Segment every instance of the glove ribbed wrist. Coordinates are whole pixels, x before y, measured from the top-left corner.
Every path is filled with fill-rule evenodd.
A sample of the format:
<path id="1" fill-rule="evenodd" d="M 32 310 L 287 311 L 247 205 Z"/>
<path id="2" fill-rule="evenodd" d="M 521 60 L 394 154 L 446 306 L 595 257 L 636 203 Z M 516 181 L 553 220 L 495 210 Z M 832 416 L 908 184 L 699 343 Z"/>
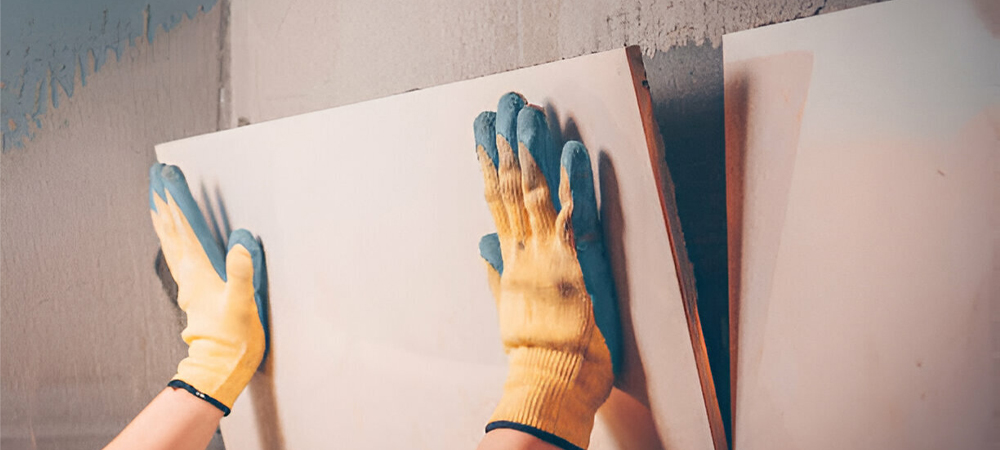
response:
<path id="1" fill-rule="evenodd" d="M 487 430 L 498 428 L 521 428 L 507 424 L 518 424 L 552 435 L 572 445 L 567 446 L 557 440 L 546 439 L 546 435 L 520 429 L 563 448 L 584 448 L 588 446 L 596 412 L 610 394 L 613 377 L 609 356 L 599 331 L 594 327 L 595 334 L 585 352 L 574 352 L 538 347 L 516 347 L 509 350 L 510 370 L 504 388 L 504 393 L 491 419 Z"/>

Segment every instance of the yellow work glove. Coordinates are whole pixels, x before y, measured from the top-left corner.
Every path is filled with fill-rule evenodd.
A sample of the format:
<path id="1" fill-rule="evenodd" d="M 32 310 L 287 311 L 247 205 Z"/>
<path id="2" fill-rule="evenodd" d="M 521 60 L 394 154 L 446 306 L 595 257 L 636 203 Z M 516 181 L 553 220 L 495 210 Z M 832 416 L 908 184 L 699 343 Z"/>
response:
<path id="1" fill-rule="evenodd" d="M 600 235 L 589 155 L 580 142 L 567 142 L 561 154 L 554 152 L 544 114 L 538 107 L 526 106 L 523 97 L 512 92 L 501 98 L 497 113 L 484 112 L 475 121 L 477 151 L 485 182 L 485 196 L 497 228 L 497 235 L 487 235 L 480 244 L 497 304 L 502 342 L 509 359 L 509 372 L 501 399 L 486 429 L 509 428 L 526 432 L 565 449 L 587 448 L 597 410 L 610 395 L 614 376 L 611 350 L 595 320 L 595 309 L 590 292 L 600 292 L 614 304 L 613 284 Z M 587 286 L 578 250 L 584 249 L 602 264 L 585 264 L 604 278 Z M 583 206 L 584 217 L 574 212 L 575 190 L 590 195 Z M 606 327 L 618 342 L 617 306 L 612 304 L 613 316 Z M 574 236 L 574 226 L 579 220 L 592 233 L 579 242 Z M 549 187 L 558 185 L 558 197 Z M 498 247 L 502 258 L 492 249 Z"/>
<path id="2" fill-rule="evenodd" d="M 187 325 L 181 336 L 189 347 L 188 357 L 180 362 L 175 376 L 168 386 L 183 389 L 219 408 L 226 416 L 264 358 L 267 347 L 264 259 L 260 245 L 247 230 L 235 230 L 229 237 L 228 254 L 224 257 L 190 191 L 182 172 L 176 167 L 155 163 L 150 170 L 150 204 L 152 221 L 166 262 L 178 287 L 177 303 L 187 316 Z"/>

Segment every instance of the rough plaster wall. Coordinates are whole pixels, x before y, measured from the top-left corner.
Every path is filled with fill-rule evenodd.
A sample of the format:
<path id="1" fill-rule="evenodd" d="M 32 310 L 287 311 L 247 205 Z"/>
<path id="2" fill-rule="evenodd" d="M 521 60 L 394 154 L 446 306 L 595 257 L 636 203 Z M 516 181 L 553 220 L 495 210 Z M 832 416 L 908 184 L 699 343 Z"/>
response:
<path id="1" fill-rule="evenodd" d="M 641 45 L 648 57 L 678 46 L 720 46 L 721 34 L 871 3 L 876 0 L 729 0 L 719 1 L 509 0 L 499 1 L 435 0 L 416 2 L 401 0 L 343 1 L 313 0 L 244 0 L 233 3 L 232 32 L 234 107 L 237 114 L 255 122 L 376 98 L 412 89 L 432 86 L 634 44 Z"/>
<path id="2" fill-rule="evenodd" d="M 192 18 L 201 10 L 210 10 L 217 0 L 8 0 L 3 3 L 2 25 L 0 29 L 3 64 L 0 68 L 0 113 L 3 150 L 18 147 L 33 136 L 49 106 L 58 107 L 60 95 L 72 96 L 77 84 L 86 86 L 88 77 L 102 67 L 109 57 L 120 58 L 124 50 L 142 35 L 150 42 L 159 30 L 169 31 L 185 17 Z"/>
<path id="3" fill-rule="evenodd" d="M 695 269 L 701 317 L 721 407 L 729 428 L 728 292 L 726 234 L 722 58 L 721 34 L 872 3 L 878 0 L 726 0 L 622 1 L 516 0 L 496 1 L 438 0 L 419 2 L 400 0 L 340 1 L 317 0 L 242 0 L 232 6 L 232 114 L 225 126 L 273 119 L 634 44 L 642 45 L 656 113 L 664 139 L 688 252 Z"/>
<path id="4" fill-rule="evenodd" d="M 216 10 L 184 20 L 170 34 L 159 33 L 151 46 L 142 37 L 136 46 L 125 48 L 119 61 L 111 54 L 104 68 L 89 77 L 88 85 L 39 118 L 43 126 L 23 148 L 9 149 L 0 156 L 0 244 L 2 248 L 0 294 L 0 368 L 2 380 L 0 415 L 0 445 L 5 449 L 94 449 L 105 445 L 167 382 L 187 350 L 180 338 L 182 319 L 161 289 L 152 267 L 158 244 L 148 219 L 147 169 L 154 160 L 153 144 L 216 130 L 220 73 L 219 49 L 220 11 Z"/>

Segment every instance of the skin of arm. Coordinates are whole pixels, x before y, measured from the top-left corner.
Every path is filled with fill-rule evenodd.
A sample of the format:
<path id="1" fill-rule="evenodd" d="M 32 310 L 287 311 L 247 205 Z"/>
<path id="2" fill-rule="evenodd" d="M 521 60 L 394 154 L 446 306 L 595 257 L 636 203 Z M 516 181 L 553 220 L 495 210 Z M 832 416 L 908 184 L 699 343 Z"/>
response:
<path id="1" fill-rule="evenodd" d="M 223 415 L 221 410 L 181 389 L 169 387 L 160 392 L 106 448 L 108 450 L 140 449 L 155 450 L 201 450 L 207 447 L 215 432 Z"/>
<path id="2" fill-rule="evenodd" d="M 561 450 L 560 448 L 531 435 L 523 432 L 511 429 L 496 429 L 484 435 L 476 450 Z"/>

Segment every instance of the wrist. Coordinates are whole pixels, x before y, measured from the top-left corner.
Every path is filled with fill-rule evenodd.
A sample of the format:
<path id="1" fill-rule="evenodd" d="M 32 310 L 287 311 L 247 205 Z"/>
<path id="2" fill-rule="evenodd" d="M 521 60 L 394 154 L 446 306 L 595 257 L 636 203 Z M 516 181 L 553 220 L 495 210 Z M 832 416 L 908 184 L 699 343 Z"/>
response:
<path id="1" fill-rule="evenodd" d="M 214 405 L 228 415 L 237 398 L 249 383 L 261 360 L 262 349 L 254 349 L 236 342 L 231 345 L 208 338 L 201 338 L 190 341 L 188 356 L 178 364 L 177 372 L 169 386 L 185 389 L 193 395 Z"/>
<path id="2" fill-rule="evenodd" d="M 510 428 L 529 433 L 546 441 L 564 448 L 587 448 L 596 412 L 609 395 L 613 381 L 610 360 L 602 339 L 592 339 L 593 343 L 583 352 L 574 352 L 538 347 L 516 347 L 509 350 L 510 370 L 504 388 L 504 393 L 486 429 Z"/>
<path id="3" fill-rule="evenodd" d="M 213 397 L 200 391 L 193 386 L 182 380 L 175 378 L 166 385 L 176 391 L 182 390 L 203 401 L 222 412 L 224 417 L 229 415 L 232 409 Z"/>

